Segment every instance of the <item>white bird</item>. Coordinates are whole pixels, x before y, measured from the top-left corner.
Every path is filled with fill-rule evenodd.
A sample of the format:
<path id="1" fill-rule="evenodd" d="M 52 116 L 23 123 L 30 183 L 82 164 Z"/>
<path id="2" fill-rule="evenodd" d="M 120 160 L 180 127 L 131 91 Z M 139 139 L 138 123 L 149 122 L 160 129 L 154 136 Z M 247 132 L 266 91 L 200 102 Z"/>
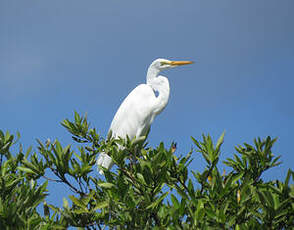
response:
<path id="1" fill-rule="evenodd" d="M 159 73 L 163 70 L 182 65 L 192 64 L 192 61 L 172 61 L 160 58 L 152 62 L 148 69 L 146 79 L 147 80 L 146 84 L 141 84 L 131 91 L 129 95 L 124 100 L 117 111 L 114 117 L 109 130 L 111 131 L 113 138 L 126 138 L 127 136 L 131 139 L 140 137 L 146 135 L 155 117 L 162 112 L 168 103 L 170 91 L 169 82 L 167 78 L 163 76 L 159 76 Z M 111 168 L 113 164 L 111 157 L 104 153 L 101 152 L 97 160 L 97 165 L 102 166 L 107 169 Z M 103 174 L 103 170 L 99 170 L 99 174 Z M 158 95 L 155 95 L 157 91 Z"/>

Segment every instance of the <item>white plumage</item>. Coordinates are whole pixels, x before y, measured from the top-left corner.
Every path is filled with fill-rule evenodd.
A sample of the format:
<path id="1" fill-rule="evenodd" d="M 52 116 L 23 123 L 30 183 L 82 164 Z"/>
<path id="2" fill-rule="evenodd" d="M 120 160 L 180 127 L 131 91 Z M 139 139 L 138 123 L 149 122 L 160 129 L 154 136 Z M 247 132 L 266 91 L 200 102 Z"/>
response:
<path id="1" fill-rule="evenodd" d="M 166 106 L 168 102 L 170 90 L 168 78 L 162 76 L 158 76 L 162 70 L 181 65 L 191 64 L 194 62 L 188 61 L 171 61 L 164 59 L 155 59 L 149 67 L 147 73 L 147 83 L 138 85 L 123 101 L 116 113 L 111 124 L 110 129 L 112 133 L 112 137 L 116 138 L 120 137 L 125 139 L 127 135 L 131 140 L 135 137 L 145 136 L 147 133 L 154 119 Z M 108 169 L 112 167 L 113 163 L 110 157 L 104 153 L 101 152 L 97 160 L 97 165 L 102 166 Z M 103 174 L 102 169 L 98 173 Z M 154 93 L 158 91 L 158 96 Z"/>

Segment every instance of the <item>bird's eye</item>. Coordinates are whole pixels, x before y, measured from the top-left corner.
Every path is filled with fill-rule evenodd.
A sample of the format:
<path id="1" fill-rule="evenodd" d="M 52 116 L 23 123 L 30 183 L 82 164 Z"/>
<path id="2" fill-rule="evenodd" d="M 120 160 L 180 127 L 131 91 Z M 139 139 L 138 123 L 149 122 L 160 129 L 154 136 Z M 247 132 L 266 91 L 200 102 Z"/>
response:
<path id="1" fill-rule="evenodd" d="M 166 64 L 165 62 L 160 62 L 161 67 L 162 66 Z"/>

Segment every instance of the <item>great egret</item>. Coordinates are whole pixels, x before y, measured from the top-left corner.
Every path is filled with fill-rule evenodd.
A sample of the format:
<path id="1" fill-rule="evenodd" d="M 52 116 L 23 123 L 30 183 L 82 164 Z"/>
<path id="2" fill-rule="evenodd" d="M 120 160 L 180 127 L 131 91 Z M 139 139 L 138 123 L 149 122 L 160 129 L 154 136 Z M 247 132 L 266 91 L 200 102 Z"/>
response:
<path id="1" fill-rule="evenodd" d="M 160 58 L 152 62 L 147 71 L 147 83 L 138 85 L 123 101 L 116 113 L 111 124 L 110 129 L 113 138 L 126 138 L 127 136 L 131 139 L 135 137 L 145 136 L 147 133 L 155 117 L 162 112 L 168 103 L 170 91 L 169 82 L 167 78 L 163 76 L 159 76 L 159 73 L 163 70 L 183 65 L 192 64 L 192 61 L 172 61 Z M 113 164 L 111 157 L 104 153 L 100 153 L 96 164 L 105 168 L 110 169 Z M 99 174 L 103 174 L 103 170 L 99 170 Z M 157 92 L 158 96 L 154 93 Z"/>

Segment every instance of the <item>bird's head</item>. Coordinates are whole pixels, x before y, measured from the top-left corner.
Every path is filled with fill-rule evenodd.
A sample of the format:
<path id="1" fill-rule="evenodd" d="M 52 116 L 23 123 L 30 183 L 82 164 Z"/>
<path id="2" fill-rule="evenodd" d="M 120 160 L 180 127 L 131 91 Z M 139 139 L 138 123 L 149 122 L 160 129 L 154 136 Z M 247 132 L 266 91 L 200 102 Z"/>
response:
<path id="1" fill-rule="evenodd" d="M 150 66 L 151 67 L 159 70 L 160 71 L 171 68 L 183 65 L 191 64 L 195 62 L 189 61 L 173 61 L 165 59 L 160 58 L 155 60 L 154 60 Z"/>

